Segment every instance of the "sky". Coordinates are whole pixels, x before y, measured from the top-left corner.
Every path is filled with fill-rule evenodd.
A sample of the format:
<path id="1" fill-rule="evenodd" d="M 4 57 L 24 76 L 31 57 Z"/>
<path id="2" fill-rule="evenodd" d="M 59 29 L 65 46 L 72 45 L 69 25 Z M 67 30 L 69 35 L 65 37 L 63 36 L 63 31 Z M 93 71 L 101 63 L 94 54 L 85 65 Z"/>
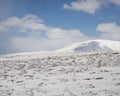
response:
<path id="1" fill-rule="evenodd" d="M 115 40 L 120 41 L 120 0 L 0 0 L 0 54 L 5 54 L 21 52 L 43 51 L 52 50 L 56 50 L 60 49 L 77 42 L 80 42 L 92 39 L 104 39 Z"/>

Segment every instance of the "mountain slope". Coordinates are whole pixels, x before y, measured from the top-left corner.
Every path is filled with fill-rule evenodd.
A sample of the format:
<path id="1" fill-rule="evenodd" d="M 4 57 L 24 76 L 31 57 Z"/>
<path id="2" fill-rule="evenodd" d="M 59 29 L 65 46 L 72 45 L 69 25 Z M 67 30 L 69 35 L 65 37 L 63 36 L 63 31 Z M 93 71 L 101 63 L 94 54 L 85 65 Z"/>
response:
<path id="1" fill-rule="evenodd" d="M 60 50 L 57 51 L 59 52 L 65 52 L 63 51 L 72 52 L 107 52 L 116 51 L 120 51 L 120 41 L 105 40 L 98 39 L 96 40 L 91 40 L 80 43 L 76 43 L 68 47 L 64 48 Z"/>
<path id="2" fill-rule="evenodd" d="M 61 57 L 58 53 L 56 56 L 50 56 L 42 57 L 32 58 L 24 59 L 26 58 L 18 59 L 14 59 L 12 56 L 11 59 L 7 58 L 4 60 L 0 60 L 0 96 L 120 96 L 120 52 L 113 52 L 109 53 L 97 53 L 85 54 L 73 53 L 70 55 L 67 54 Z"/>

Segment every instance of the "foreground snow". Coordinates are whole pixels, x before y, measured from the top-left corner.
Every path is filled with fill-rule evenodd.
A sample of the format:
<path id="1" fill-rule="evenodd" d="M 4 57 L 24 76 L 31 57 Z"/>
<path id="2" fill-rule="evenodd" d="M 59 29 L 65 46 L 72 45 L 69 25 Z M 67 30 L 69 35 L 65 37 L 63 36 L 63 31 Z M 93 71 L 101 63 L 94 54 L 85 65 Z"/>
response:
<path id="1" fill-rule="evenodd" d="M 14 55 L 0 58 L 0 96 L 120 96 L 120 53 L 114 52 L 112 53 L 93 53 L 89 54 L 69 53 L 63 54 L 61 53 L 60 55 L 56 54 L 49 54 L 42 56 L 43 54 L 35 56 L 29 55 Z"/>

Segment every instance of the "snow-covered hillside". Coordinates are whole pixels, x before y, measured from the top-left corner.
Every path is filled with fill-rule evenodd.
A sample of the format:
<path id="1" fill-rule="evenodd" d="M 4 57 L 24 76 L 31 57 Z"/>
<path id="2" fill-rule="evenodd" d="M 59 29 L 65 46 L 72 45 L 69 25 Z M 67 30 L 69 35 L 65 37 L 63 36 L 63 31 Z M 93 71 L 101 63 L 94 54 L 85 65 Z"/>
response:
<path id="1" fill-rule="evenodd" d="M 120 96 L 120 42 L 118 41 L 102 40 L 91 40 L 84 42 L 75 44 L 66 48 L 52 52 L 36 52 L 13 54 L 8 55 L 0 56 L 0 96 Z"/>
<path id="2" fill-rule="evenodd" d="M 58 52 L 62 52 L 66 51 L 71 52 L 107 52 L 116 51 L 120 51 L 120 41 L 105 40 L 99 39 L 97 40 L 91 40 L 80 43 L 76 43 L 66 48 L 64 48 L 60 50 L 58 50 Z"/>
<path id="3" fill-rule="evenodd" d="M 120 53 L 116 52 L 111 52 L 113 53 L 96 53 L 82 54 L 78 53 L 62 54 L 53 54 L 53 53 L 43 56 L 39 55 L 31 57 L 31 55 L 26 55 L 25 58 L 22 54 L 17 56 L 17 55 L 5 57 L 2 57 L 0 61 L 0 96 L 120 96 Z"/>

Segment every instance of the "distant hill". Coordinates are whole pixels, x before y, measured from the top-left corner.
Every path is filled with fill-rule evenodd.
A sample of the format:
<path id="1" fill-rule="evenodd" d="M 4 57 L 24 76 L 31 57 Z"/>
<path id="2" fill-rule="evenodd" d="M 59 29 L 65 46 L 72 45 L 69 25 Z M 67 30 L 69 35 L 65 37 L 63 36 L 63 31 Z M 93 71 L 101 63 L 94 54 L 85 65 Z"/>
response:
<path id="1" fill-rule="evenodd" d="M 116 51 L 120 51 L 120 41 L 116 41 L 108 40 L 96 39 L 98 40 L 91 40 L 79 43 L 76 43 L 68 47 L 58 50 L 58 52 L 65 52 L 63 51 L 72 52 L 107 52 Z"/>

